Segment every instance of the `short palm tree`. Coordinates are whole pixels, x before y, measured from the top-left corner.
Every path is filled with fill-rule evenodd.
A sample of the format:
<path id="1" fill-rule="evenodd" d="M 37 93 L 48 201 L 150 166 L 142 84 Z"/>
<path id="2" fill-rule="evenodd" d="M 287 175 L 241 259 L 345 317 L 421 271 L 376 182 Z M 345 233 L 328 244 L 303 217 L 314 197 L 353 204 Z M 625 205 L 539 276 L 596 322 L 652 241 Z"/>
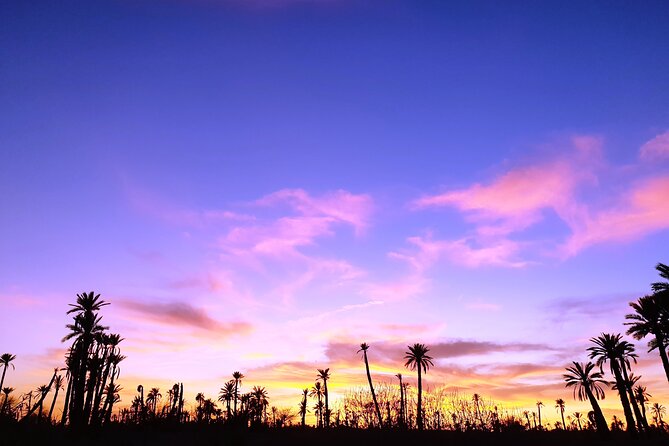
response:
<path id="1" fill-rule="evenodd" d="M 146 399 L 147 404 L 152 408 L 152 411 L 155 418 L 157 411 L 157 406 L 159 401 L 162 396 L 160 392 L 159 388 L 152 388 L 148 393 Z"/>
<path id="2" fill-rule="evenodd" d="M 309 391 L 309 390 L 310 389 L 306 388 L 302 391 L 303 396 L 300 405 L 299 414 L 301 417 L 301 426 L 305 428 L 306 422 L 306 415 L 308 411 L 308 406 L 307 399 Z"/>
<path id="3" fill-rule="evenodd" d="M 0 414 L 4 414 L 5 411 L 8 404 L 9 398 L 9 396 L 15 389 L 11 387 L 4 387 L 3 389 L 2 387 L 2 392 L 4 395 L 4 400 L 0 410 Z"/>
<path id="4" fill-rule="evenodd" d="M 0 356 L 0 365 L 3 366 L 3 371 L 2 376 L 0 379 L 0 389 L 4 388 L 3 387 L 5 377 L 7 369 L 11 364 L 12 369 L 15 369 L 14 364 L 12 364 L 12 360 L 13 362 L 16 357 L 15 355 L 9 353 L 5 353 Z"/>
<path id="5" fill-rule="evenodd" d="M 220 390 L 218 400 L 222 402 L 225 401 L 226 405 L 226 410 L 227 418 L 230 418 L 231 414 L 231 401 L 236 398 L 235 389 L 235 380 L 228 380 Z"/>
<path id="6" fill-rule="evenodd" d="M 626 417 L 627 431 L 634 436 L 637 432 L 635 419 L 632 410 L 630 401 L 628 397 L 627 386 L 627 380 L 624 379 L 622 368 L 627 366 L 625 363 L 630 344 L 626 341 L 623 342 L 621 334 L 614 334 L 602 333 L 599 337 L 589 339 L 595 345 L 588 348 L 590 359 L 597 359 L 597 365 L 601 369 L 606 362 L 609 362 L 611 373 L 614 375 L 625 417 Z"/>
<path id="7" fill-rule="evenodd" d="M 657 422 L 660 426 L 660 427 L 664 427 L 664 422 L 662 418 L 663 415 L 666 414 L 666 408 L 662 405 L 659 403 L 654 403 L 651 408 L 652 411 L 655 418 L 656 418 Z"/>
<path id="8" fill-rule="evenodd" d="M 400 395 L 400 410 L 399 423 L 402 428 L 405 424 L 405 415 L 406 411 L 405 409 L 406 405 L 405 400 L 405 391 L 404 386 L 402 381 L 403 377 L 401 373 L 397 373 L 395 376 L 399 379 Z"/>
<path id="9" fill-rule="evenodd" d="M 329 368 L 324 369 L 317 369 L 318 374 L 317 375 L 317 380 L 322 380 L 324 389 L 325 411 L 324 422 L 325 427 L 329 427 L 330 421 L 330 413 L 329 406 L 328 391 L 327 382 L 330 377 Z"/>
<path id="10" fill-rule="evenodd" d="M 53 385 L 55 387 L 55 391 L 48 415 L 48 420 L 51 421 L 52 416 L 55 406 L 56 401 L 60 390 L 64 389 L 64 379 L 62 375 L 57 375 L 55 378 Z"/>
<path id="11" fill-rule="evenodd" d="M 417 396 L 417 413 L 416 417 L 418 429 L 423 429 L 422 396 L 422 371 L 426 373 L 430 366 L 434 366 L 431 356 L 427 355 L 430 349 L 421 343 L 417 343 L 412 346 L 408 346 L 409 351 L 405 352 L 405 367 L 409 368 L 412 370 L 417 369 L 417 377 L 418 375 L 417 387 L 418 391 Z"/>
<path id="12" fill-rule="evenodd" d="M 637 401 L 641 407 L 642 414 L 644 421 L 644 425 L 646 426 L 648 425 L 646 413 L 646 405 L 649 401 L 652 396 L 647 391 L 646 387 L 639 384 L 634 389 L 634 395 Z"/>
<path id="13" fill-rule="evenodd" d="M 367 351 L 369 349 L 369 345 L 365 343 L 361 343 L 358 353 L 362 352 L 365 365 L 366 369 L 366 372 L 374 406 L 378 422 L 380 428 L 382 425 L 382 417 L 372 381 L 368 360 Z"/>
<path id="14" fill-rule="evenodd" d="M 314 407 L 317 412 L 317 427 L 323 427 L 323 405 L 322 400 L 323 392 L 323 388 L 321 385 L 320 381 L 316 381 L 314 385 L 311 389 L 309 395 L 317 398 L 317 403 Z"/>
<path id="15" fill-rule="evenodd" d="M 557 402 L 555 406 L 558 410 L 561 416 L 562 421 L 563 429 L 566 430 L 566 426 L 564 414 L 565 410 L 565 402 L 562 398 L 558 398 L 555 402 Z"/>
<path id="16" fill-rule="evenodd" d="M 574 387 L 573 396 L 581 401 L 588 399 L 593 409 L 597 429 L 601 436 L 606 436 L 609 431 L 607 424 L 597 400 L 606 398 L 604 392 L 602 385 L 608 385 L 607 381 L 603 379 L 603 372 L 593 372 L 595 365 L 590 362 L 585 364 L 574 362 L 566 368 L 567 373 L 563 375 L 567 387 Z"/>

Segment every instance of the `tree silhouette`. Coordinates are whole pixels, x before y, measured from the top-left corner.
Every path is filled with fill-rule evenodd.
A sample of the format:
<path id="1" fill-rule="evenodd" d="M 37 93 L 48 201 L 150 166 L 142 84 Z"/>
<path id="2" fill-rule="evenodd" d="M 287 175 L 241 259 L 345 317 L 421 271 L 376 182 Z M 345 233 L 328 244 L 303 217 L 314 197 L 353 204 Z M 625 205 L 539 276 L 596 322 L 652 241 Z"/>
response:
<path id="1" fill-rule="evenodd" d="M 369 345 L 365 343 L 361 343 L 358 353 L 362 352 L 365 365 L 367 378 L 371 393 L 376 415 L 379 423 L 379 427 L 382 427 L 382 417 L 378 402 L 376 396 L 373 384 L 369 367 L 367 352 Z"/>
<path id="2" fill-rule="evenodd" d="M 412 346 L 408 346 L 409 351 L 405 352 L 405 367 L 409 368 L 412 370 L 417 369 L 418 382 L 417 383 L 418 392 L 417 399 L 417 413 L 416 417 L 418 429 L 423 429 L 422 392 L 422 377 L 421 370 L 426 373 L 430 366 L 433 366 L 432 357 L 428 356 L 429 349 L 423 344 L 417 343 Z"/>
<path id="3" fill-rule="evenodd" d="M 300 417 L 301 415 L 301 426 L 305 428 L 306 422 L 306 415 L 308 411 L 308 406 L 307 399 L 309 391 L 309 390 L 310 389 L 306 388 L 302 390 L 302 399 L 300 404 L 299 413 Z"/>
<path id="4" fill-rule="evenodd" d="M 235 380 L 228 380 L 220 390 L 219 396 L 218 400 L 222 402 L 225 401 L 226 405 L 226 415 L 228 419 L 231 417 L 231 401 L 236 398 L 236 385 Z"/>
<path id="5" fill-rule="evenodd" d="M 325 409 L 324 423 L 325 427 L 329 427 L 330 421 L 330 414 L 328 397 L 328 393 L 327 382 L 330 377 L 329 368 L 324 369 L 317 369 L 318 374 L 317 376 L 317 380 L 322 380 L 324 389 Z"/>
<path id="6" fill-rule="evenodd" d="M 0 363 L 3 367 L 2 377 L 0 379 L 0 388 L 3 388 L 7 368 L 11 365 L 12 369 L 16 369 L 13 363 L 11 362 L 15 360 L 16 356 L 9 353 L 5 353 L 0 356 Z"/>
<path id="7" fill-rule="evenodd" d="M 634 389 L 634 394 L 637 401 L 641 407 L 643 419 L 644 419 L 644 424 L 647 428 L 648 425 L 646 413 L 646 405 L 649 401 L 652 396 L 647 392 L 646 387 L 639 384 Z"/>
<path id="8" fill-rule="evenodd" d="M 652 283 L 651 286 L 652 290 L 656 293 L 659 293 L 666 297 L 666 293 L 669 293 L 669 266 L 663 263 L 657 263 L 656 268 L 661 278 L 667 279 L 664 281 L 660 281 Z"/>
<path id="9" fill-rule="evenodd" d="M 607 424 L 597 400 L 606 398 L 601 384 L 608 385 L 607 381 L 603 379 L 603 372 L 593 372 L 595 365 L 590 362 L 583 364 L 574 361 L 571 366 L 566 367 L 567 373 L 562 376 L 566 382 L 566 387 L 574 387 L 573 396 L 582 402 L 587 398 L 591 405 L 595 414 L 596 427 L 601 436 L 606 436 L 609 431 Z"/>
<path id="10" fill-rule="evenodd" d="M 565 430 L 567 429 L 566 426 L 564 415 L 565 409 L 565 402 L 562 398 L 558 398 L 555 402 L 556 402 L 556 406 L 555 406 L 558 410 L 561 416 L 563 428 Z"/>
<path id="11" fill-rule="evenodd" d="M 637 431 L 635 426 L 636 424 L 627 392 L 627 383 L 623 376 L 622 368 L 625 367 L 624 362 L 630 344 L 622 340 L 620 334 L 615 334 L 602 333 L 601 335 L 589 340 L 595 345 L 587 349 L 590 353 L 590 358 L 597 360 L 597 365 L 601 369 L 606 362 L 609 362 L 611 373 L 614 375 L 624 413 L 626 418 L 627 430 L 631 435 L 635 436 Z"/>
<path id="12" fill-rule="evenodd" d="M 536 404 L 538 411 L 539 429 L 543 429 L 541 418 L 541 407 L 545 406 L 544 405 L 543 402 L 539 401 L 537 401 Z"/>
<path id="13" fill-rule="evenodd" d="M 402 379 L 403 377 L 401 373 L 397 373 L 395 376 L 399 379 L 400 397 L 400 410 L 399 423 L 401 427 L 405 427 L 406 408 L 406 404 L 404 384 L 403 385 Z"/>
<path id="14" fill-rule="evenodd" d="M 656 402 L 652 405 L 651 409 L 655 418 L 656 418 L 657 422 L 660 426 L 660 427 L 664 428 L 664 422 L 662 418 L 662 415 L 666 414 L 666 408 L 662 405 L 661 404 Z"/>
<path id="15" fill-rule="evenodd" d="M 57 375 L 55 378 L 53 385 L 55 389 L 54 397 L 53 398 L 48 415 L 48 418 L 50 422 L 51 420 L 54 409 L 59 392 L 61 390 L 65 387 L 64 386 L 63 384 L 64 380 L 62 375 Z"/>
<path id="16" fill-rule="evenodd" d="M 3 403 L 0 410 L 0 414 L 4 414 L 8 405 L 9 400 L 9 396 L 15 389 L 11 387 L 3 387 L 2 390 L 3 395 L 4 393 L 4 398 Z"/>
<path id="17" fill-rule="evenodd" d="M 632 335 L 635 339 L 640 340 L 649 335 L 653 335 L 653 339 L 648 343 L 649 352 L 657 348 L 662 362 L 666 378 L 669 382 L 669 359 L 667 355 L 667 334 L 669 331 L 669 299 L 664 297 L 659 293 L 639 298 L 636 302 L 629 303 L 636 313 L 628 314 L 624 317 L 631 322 L 627 322 L 624 324 L 630 326 L 627 331 L 627 335 Z"/>
<path id="18" fill-rule="evenodd" d="M 235 382 L 234 401 L 234 412 L 236 416 L 237 414 L 237 403 L 239 396 L 239 388 L 242 383 L 242 379 L 246 377 L 240 372 L 238 371 L 234 371 L 236 372 L 233 372 L 232 376 Z"/>

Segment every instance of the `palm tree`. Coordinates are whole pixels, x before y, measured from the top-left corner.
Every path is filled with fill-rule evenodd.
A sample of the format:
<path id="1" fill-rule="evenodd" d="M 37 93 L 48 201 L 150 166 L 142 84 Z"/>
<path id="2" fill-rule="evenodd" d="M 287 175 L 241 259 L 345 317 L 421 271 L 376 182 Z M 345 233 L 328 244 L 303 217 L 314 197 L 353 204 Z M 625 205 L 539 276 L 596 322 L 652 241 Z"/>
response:
<path id="1" fill-rule="evenodd" d="M 269 403 L 266 389 L 264 387 L 254 386 L 252 390 L 251 395 L 252 406 L 254 410 L 255 414 L 255 418 L 256 422 L 260 424 L 264 421 L 266 421 L 266 409 Z"/>
<path id="2" fill-rule="evenodd" d="M 233 372 L 232 376 L 235 382 L 235 389 L 234 393 L 235 397 L 234 402 L 234 412 L 236 416 L 237 414 L 237 402 L 239 395 L 239 387 L 242 383 L 242 379 L 246 377 L 241 373 L 242 372 L 236 371 L 234 372 Z"/>
<path id="3" fill-rule="evenodd" d="M 556 402 L 556 406 L 555 407 L 557 408 L 561 415 L 563 427 L 564 430 L 566 430 L 566 425 L 564 416 L 565 408 L 565 402 L 562 398 L 558 398 L 555 402 Z"/>
<path id="4" fill-rule="evenodd" d="M 541 431 L 543 429 L 541 419 L 541 407 L 544 406 L 543 402 L 537 400 L 536 405 L 538 409 L 538 412 L 539 428 Z"/>
<path id="5" fill-rule="evenodd" d="M 574 397 L 581 401 L 588 399 L 593 409 L 595 415 L 596 427 L 601 436 L 607 436 L 609 431 L 607 424 L 597 400 L 605 398 L 604 390 L 601 385 L 608 385 L 607 381 L 603 380 L 603 372 L 593 372 L 595 365 L 590 362 L 584 364 L 573 362 L 571 366 L 566 367 L 567 373 L 563 375 L 567 387 L 574 387 Z"/>
<path id="6" fill-rule="evenodd" d="M 148 393 L 146 399 L 147 404 L 152 408 L 153 415 L 155 418 L 157 409 L 157 405 L 162 395 L 160 392 L 159 388 L 152 388 Z"/>
<path id="7" fill-rule="evenodd" d="M 8 401 L 9 396 L 15 389 L 11 387 L 6 387 L 2 388 L 2 394 L 3 392 L 5 397 L 4 399 L 2 407 L 0 410 L 0 414 L 4 414 L 7 404 L 8 406 Z"/>
<path id="8" fill-rule="evenodd" d="M 525 410 L 524 412 L 523 410 L 523 415 L 525 416 L 527 425 L 527 429 L 530 430 L 531 428 L 531 424 L 529 418 L 529 411 Z"/>
<path id="9" fill-rule="evenodd" d="M 662 419 L 662 414 L 666 414 L 666 410 L 664 406 L 657 402 L 652 405 L 651 409 L 654 415 L 654 416 L 657 420 L 657 423 L 661 426 L 659 427 L 664 427 L 664 423 Z"/>
<path id="10" fill-rule="evenodd" d="M 301 426 L 305 428 L 305 421 L 308 410 L 307 398 L 309 390 L 310 389 L 306 388 L 302 391 L 303 395 L 302 400 L 300 404 L 299 414 L 301 417 Z"/>
<path id="11" fill-rule="evenodd" d="M 48 420 L 51 421 L 52 416 L 56 401 L 60 390 L 64 388 L 64 380 L 62 375 L 57 375 L 54 381 L 55 392 L 50 409 L 48 415 Z"/>
<path id="12" fill-rule="evenodd" d="M 231 401 L 236 398 L 235 391 L 235 380 L 231 380 L 226 382 L 220 390 L 218 401 L 225 401 L 226 405 L 226 413 L 228 420 L 231 416 Z"/>
<path id="13" fill-rule="evenodd" d="M 3 367 L 3 371 L 2 376 L 0 380 L 0 389 L 3 388 L 4 381 L 6 373 L 8 366 L 12 365 L 12 369 L 15 369 L 14 364 L 10 364 L 16 357 L 16 356 L 9 353 L 5 353 L 0 356 L 0 363 Z"/>
<path id="14" fill-rule="evenodd" d="M 667 279 L 667 281 L 663 282 L 655 282 L 651 284 L 651 289 L 656 293 L 669 293 L 669 266 L 659 262 L 656 266 L 656 269 L 662 278 Z"/>
<path id="15" fill-rule="evenodd" d="M 368 361 L 367 350 L 369 349 L 369 345 L 365 343 L 362 343 L 357 353 L 362 352 L 365 365 L 366 369 L 366 372 L 374 406 L 378 421 L 380 427 L 382 427 L 382 417 L 379 406 L 377 400 L 371 376 Z"/>
<path id="16" fill-rule="evenodd" d="M 639 384 L 634 389 L 634 394 L 637 401 L 640 404 L 644 421 L 644 426 L 648 426 L 647 418 L 646 413 L 646 405 L 649 401 L 652 395 L 648 393 L 646 387 Z"/>
<path id="17" fill-rule="evenodd" d="M 325 427 L 329 427 L 329 423 L 330 415 L 328 399 L 328 393 L 327 382 L 330 377 L 329 368 L 324 369 L 317 369 L 318 374 L 317 376 L 317 380 L 322 380 L 324 385 L 325 410 Z"/>
<path id="18" fill-rule="evenodd" d="M 400 426 L 404 428 L 405 422 L 405 391 L 402 380 L 402 374 L 398 372 L 395 376 L 399 379 L 400 395 Z"/>
<path id="19" fill-rule="evenodd" d="M 581 420 L 582 418 L 582 413 L 580 412 L 574 412 L 573 414 L 574 416 L 574 418 L 577 422 L 579 431 L 580 430 L 582 430 Z"/>
<path id="20" fill-rule="evenodd" d="M 667 344 L 667 334 L 669 331 L 669 299 L 664 297 L 658 293 L 639 298 L 636 302 L 629 303 L 636 313 L 628 314 L 624 317 L 631 322 L 627 322 L 624 324 L 630 326 L 627 331 L 627 335 L 632 335 L 635 339 L 640 340 L 649 335 L 653 336 L 652 340 L 648 342 L 649 352 L 657 348 L 661 359 L 667 380 L 669 381 L 669 359 L 666 352 Z"/>
<path id="21" fill-rule="evenodd" d="M 630 344 L 622 340 L 621 334 L 613 334 L 603 333 L 598 337 L 589 339 L 595 345 L 587 349 L 590 353 L 590 359 L 597 359 L 597 366 L 601 369 L 606 362 L 609 362 L 611 372 L 615 378 L 617 387 L 627 424 L 627 430 L 631 435 L 635 436 L 637 431 L 634 415 L 633 415 L 627 391 L 627 383 L 623 376 L 622 368 L 625 367 L 626 355 L 629 349 Z"/>
<path id="22" fill-rule="evenodd" d="M 405 366 L 412 370 L 417 369 L 418 380 L 417 413 L 416 417 L 418 428 L 422 430 L 423 428 L 422 399 L 422 379 L 421 370 L 426 373 L 430 366 L 434 366 L 432 359 L 434 359 L 426 354 L 430 350 L 423 344 L 417 343 L 412 346 L 408 346 L 409 351 L 405 353 L 404 359 L 406 359 Z"/>
<path id="23" fill-rule="evenodd" d="M 309 396 L 316 397 L 318 401 L 315 407 L 317 411 L 317 427 L 323 427 L 323 415 L 322 411 L 323 407 L 322 401 L 323 391 L 320 381 L 316 381 L 310 392 Z"/>

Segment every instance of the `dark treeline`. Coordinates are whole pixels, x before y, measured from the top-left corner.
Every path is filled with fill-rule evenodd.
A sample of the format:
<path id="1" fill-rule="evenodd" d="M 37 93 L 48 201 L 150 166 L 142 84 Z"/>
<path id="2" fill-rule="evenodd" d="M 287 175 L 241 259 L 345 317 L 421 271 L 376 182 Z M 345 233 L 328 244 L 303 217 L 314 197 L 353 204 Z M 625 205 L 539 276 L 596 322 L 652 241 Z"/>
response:
<path id="1" fill-rule="evenodd" d="M 375 383 L 370 372 L 371 346 L 363 342 L 358 349 L 369 386 L 350 390 L 334 403 L 330 398 L 328 385 L 334 373 L 328 368 L 314 369 L 314 384 L 297 393 L 294 408 L 281 408 L 271 405 L 267 389 L 258 385 L 249 386 L 243 373 L 235 370 L 213 398 L 198 392 L 193 403 L 185 400 L 183 383 L 178 382 L 168 389 L 138 385 L 132 401 L 121 406 L 118 381 L 124 357 L 119 347 L 124 339 L 103 326 L 101 312 L 107 304 L 97 293 L 81 293 L 69 310 L 72 320 L 62 341 L 69 344 L 63 367 L 54 370 L 47 384 L 18 396 L 6 384 L 14 371 L 14 355 L 7 353 L 0 356 L 2 400 L 0 407 L 0 424 L 12 435 L 34 435 L 35 440 L 53 433 L 50 443 L 67 442 L 73 433 L 110 432 L 96 441 L 103 445 L 123 432 L 147 441 L 127 444 L 152 444 L 166 432 L 177 431 L 179 436 L 198 431 L 206 438 L 218 429 L 234 438 L 259 439 L 271 434 L 277 442 L 291 442 L 294 435 L 315 436 L 314 441 L 326 444 L 338 435 L 363 442 L 363 431 L 412 433 L 420 436 L 439 431 L 455 442 L 464 434 L 483 439 L 495 434 L 498 442 L 528 443 L 535 440 L 545 444 L 561 443 L 584 444 L 596 437 L 613 443 L 630 436 L 654 442 L 667 440 L 666 409 L 661 403 L 652 401 L 652 395 L 632 371 L 637 359 L 634 345 L 618 333 L 604 333 L 592 338 L 585 362 L 573 362 L 563 375 L 565 385 L 573 391 L 573 398 L 590 403 L 591 409 L 588 413 L 566 411 L 568 404 L 560 397 L 552 403 L 560 418 L 552 424 L 545 422 L 546 403 L 537 400 L 535 411 L 506 408 L 478 394 L 466 395 L 439 387 L 424 392 L 422 378 L 434 366 L 429 347 L 420 343 L 408 346 L 404 358 L 405 369 L 416 376 L 416 386 L 409 385 L 401 373 L 396 374 L 397 382 Z M 633 311 L 626 316 L 627 334 L 638 340 L 647 338 L 649 352 L 656 352 L 669 382 L 669 363 L 666 352 L 669 334 L 669 268 L 660 262 L 656 268 L 663 280 L 652 284 L 650 293 L 629 304 Z M 624 417 L 606 419 L 598 403 L 611 390 L 618 394 Z M 145 431 L 156 432 L 155 436 L 137 435 Z M 308 426 L 307 418 L 312 418 L 314 426 Z M 62 410 L 56 415 L 57 400 Z M 331 433 L 316 436 L 329 428 Z"/>

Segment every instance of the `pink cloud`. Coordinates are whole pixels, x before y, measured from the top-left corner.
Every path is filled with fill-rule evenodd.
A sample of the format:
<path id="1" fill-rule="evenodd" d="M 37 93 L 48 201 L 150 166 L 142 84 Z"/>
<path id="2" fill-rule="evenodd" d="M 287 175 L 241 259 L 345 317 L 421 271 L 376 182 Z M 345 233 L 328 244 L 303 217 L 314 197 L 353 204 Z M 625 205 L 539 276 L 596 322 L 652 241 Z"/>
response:
<path id="1" fill-rule="evenodd" d="M 315 197 L 300 189 L 284 189 L 268 195 L 253 203 L 259 206 L 268 207 L 286 206 L 293 211 L 294 215 L 284 216 L 268 221 L 258 221 L 251 225 L 241 225 L 231 229 L 220 241 L 221 248 L 235 256 L 251 255 L 304 257 L 297 248 L 313 245 L 318 237 L 334 236 L 336 227 L 343 225 L 352 226 L 357 234 L 361 233 L 369 226 L 369 219 L 373 210 L 372 198 L 363 194 L 357 195 L 341 190 Z"/>
<path id="2" fill-rule="evenodd" d="M 638 153 L 642 161 L 654 161 L 662 159 L 669 159 L 669 131 L 666 131 L 643 144 Z"/>
<path id="3" fill-rule="evenodd" d="M 570 153 L 551 162 L 514 169 L 502 175 L 488 185 L 476 184 L 468 188 L 423 197 L 412 203 L 416 209 L 451 206 L 465 213 L 468 220 L 475 223 L 479 234 L 487 236 L 503 235 L 524 229 L 543 219 L 542 210 L 551 208 L 565 220 L 569 221 L 582 211 L 574 202 L 574 191 L 585 182 L 592 182 L 596 180 L 592 169 L 600 163 L 601 153 L 601 140 L 593 137 L 580 136 L 572 138 Z"/>
<path id="4" fill-rule="evenodd" d="M 649 233 L 669 228 L 669 206 L 667 206 L 667 197 L 669 197 L 669 177 L 660 177 L 645 181 L 636 187 L 621 200 L 621 204 L 613 208 L 594 212 L 578 222 L 573 222 L 571 225 L 573 232 L 562 248 L 563 254 L 568 256 L 574 254 L 591 245 L 606 242 L 622 242 L 637 239 Z"/>
<path id="5" fill-rule="evenodd" d="M 474 238 L 466 238 L 455 240 L 433 240 L 430 234 L 426 237 L 413 236 L 407 239 L 409 243 L 416 247 L 418 251 L 411 253 L 390 252 L 390 256 L 407 262 L 417 271 L 422 273 L 442 258 L 446 258 L 451 262 L 468 267 L 474 268 L 488 265 L 519 268 L 526 266 L 527 262 L 515 259 L 520 247 L 519 243 L 505 238 L 498 238 L 478 246 Z"/>

